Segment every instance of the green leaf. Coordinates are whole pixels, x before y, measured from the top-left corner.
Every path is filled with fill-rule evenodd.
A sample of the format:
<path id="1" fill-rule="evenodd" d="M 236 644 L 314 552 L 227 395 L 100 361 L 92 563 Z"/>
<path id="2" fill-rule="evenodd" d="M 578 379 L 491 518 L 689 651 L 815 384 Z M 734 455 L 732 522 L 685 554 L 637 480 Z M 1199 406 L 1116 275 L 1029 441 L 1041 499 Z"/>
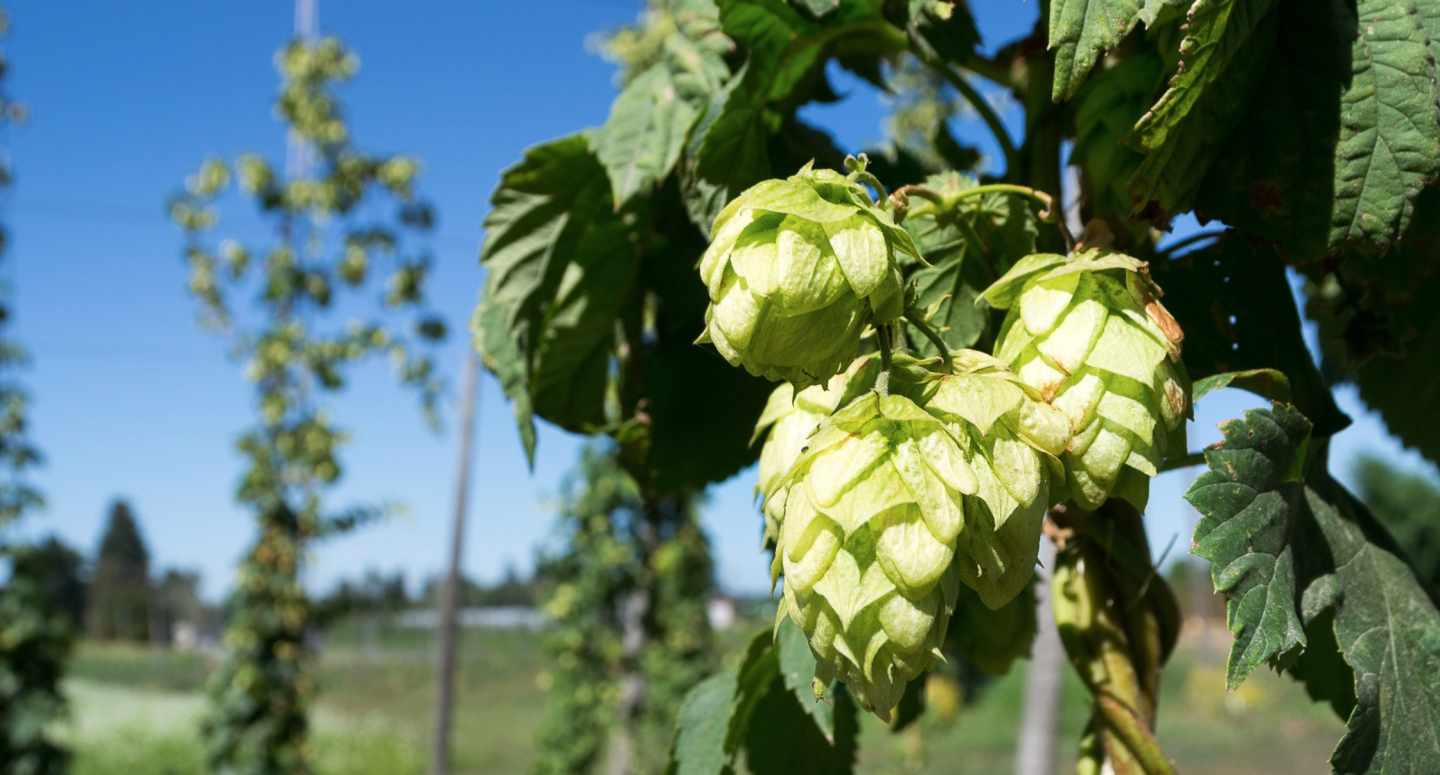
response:
<path id="1" fill-rule="evenodd" d="M 476 321 L 483 360 L 499 377 L 513 403 L 528 457 L 533 458 L 532 412 L 564 428 L 580 432 L 603 423 L 610 357 L 614 346 L 613 321 L 626 302 L 638 265 L 626 225 L 612 207 L 608 178 L 584 135 L 574 135 L 531 148 L 520 163 L 505 172 L 492 198 L 492 210 L 486 219 L 481 261 L 489 273 Z"/>
<path id="2" fill-rule="evenodd" d="M 1316 425 L 1318 435 L 1332 435 L 1350 422 L 1337 406 L 1328 388 L 1312 377 L 1315 369 L 1302 335 L 1301 322 L 1282 261 L 1273 250 L 1231 232 L 1209 246 L 1172 259 L 1158 259 L 1150 263 L 1150 273 L 1161 287 L 1176 291 L 1166 295 L 1163 302 L 1184 330 L 1183 359 L 1189 371 L 1197 381 L 1213 375 L 1272 368 L 1290 377 L 1294 401 Z"/>
<path id="3" fill-rule="evenodd" d="M 475 310 L 472 321 L 472 343 L 481 357 L 483 365 L 496 376 L 504 393 L 510 398 L 522 445 L 529 463 L 533 468 L 536 434 L 533 419 L 533 408 L 527 383 L 525 360 L 515 337 L 510 334 L 509 308 L 505 305 L 494 303 L 488 294 L 483 294 Z"/>
<path id="4" fill-rule="evenodd" d="M 784 684 L 799 704 L 811 718 L 828 743 L 833 744 L 835 740 L 835 707 L 833 690 L 824 698 L 817 698 L 813 686 L 816 662 L 805 634 L 787 617 L 778 630 L 776 636 L 780 674 Z"/>
<path id="5" fill-rule="evenodd" d="M 905 39 L 880 13 L 881 3 L 865 0 L 839 3 L 834 11 L 817 20 L 807 19 L 782 0 L 719 0 L 720 16 L 724 32 L 746 48 L 748 66 L 759 71 L 767 86 L 766 99 L 772 103 L 798 99 L 800 87 L 814 77 L 828 55 L 862 51 L 870 59 L 905 50 Z"/>
<path id="6" fill-rule="evenodd" d="M 746 47 L 749 55 L 747 66 L 760 72 L 767 85 L 766 99 L 782 99 L 789 95 L 819 58 L 822 42 L 807 34 L 821 26 L 806 19 L 781 0 L 723 0 L 719 3 L 723 29 L 727 34 Z"/>
<path id="7" fill-rule="evenodd" d="M 989 307 L 977 304 L 980 290 L 988 285 L 989 276 L 979 266 L 979 260 L 965 261 L 963 251 L 944 262 L 917 270 L 912 276 L 916 292 L 915 304 L 927 318 L 927 322 L 940 336 L 950 350 L 967 348 L 975 344 L 985 332 L 989 321 Z M 911 335 L 913 348 L 923 356 L 939 355 L 935 346 L 925 337 Z"/>
<path id="8" fill-rule="evenodd" d="M 651 214 L 655 233 L 665 238 L 646 244 L 642 278 L 644 293 L 655 299 L 653 335 L 645 337 L 641 358 L 641 386 L 622 385 L 622 391 L 646 396 L 648 421 L 643 426 L 648 445 L 642 467 L 650 485 L 662 492 L 693 491 L 730 477 L 755 460 L 759 449 L 751 444 L 750 432 L 774 386 L 726 363 L 713 348 L 693 345 L 696 334 L 704 329 L 704 316 L 709 300 L 705 286 L 695 278 L 694 266 L 707 244 L 687 220 L 682 203 L 669 186 L 652 200 Z"/>
<path id="9" fill-rule="evenodd" d="M 1054 0 L 1050 7 L 1048 48 L 1054 51 L 1055 63 L 1052 98 L 1056 103 L 1073 97 L 1102 54 L 1107 50 L 1114 47 L 1140 23 L 1153 24 L 1160 13 L 1168 7 L 1185 5 L 1187 0 Z"/>
<path id="10" fill-rule="evenodd" d="M 755 418 L 760 414 L 773 385 L 727 364 L 713 349 L 692 345 L 693 333 L 683 341 L 674 338 L 646 351 L 658 356 L 648 361 L 645 375 L 648 386 L 646 395 L 650 397 L 649 456 L 646 470 L 660 491 L 694 490 L 730 477 L 754 461 L 758 451 L 748 441 Z"/>
<path id="11" fill-rule="evenodd" d="M 1164 95 L 1136 122 L 1135 137 L 1146 156 L 1133 180 L 1137 211 L 1153 200 L 1167 211 L 1188 210 L 1197 190 L 1232 128 L 1244 118 L 1246 99 L 1263 69 L 1264 57 L 1270 53 L 1270 32 L 1275 25 L 1268 12 L 1276 0 L 1196 0 L 1188 15 L 1178 63 Z"/>
<path id="12" fill-rule="evenodd" d="M 928 49 L 928 57 L 950 62 L 962 63 L 973 54 L 980 41 L 980 34 L 967 4 L 950 0 L 909 0 L 906 9 L 905 27 L 913 44 Z"/>
<path id="13" fill-rule="evenodd" d="M 1164 65 L 1159 55 L 1153 51 L 1139 50 L 1100 70 L 1084 84 L 1074 102 L 1076 134 L 1070 162 L 1087 172 L 1081 178 L 1082 196 L 1096 217 L 1104 218 L 1113 228 L 1118 226 L 1135 230 L 1137 238 L 1149 239 L 1143 232 L 1150 225 L 1131 221 L 1132 202 L 1130 182 L 1145 157 L 1128 143 L 1134 124 L 1149 106 L 1156 92 L 1164 82 Z"/>
<path id="14" fill-rule="evenodd" d="M 609 118 L 597 133 L 595 152 L 609 175 L 616 209 L 624 207 L 635 195 L 649 191 L 670 172 L 678 160 L 689 130 L 700 114 L 701 109 L 681 98 L 665 63 L 652 65 L 628 84 L 613 104 Z"/>
<path id="15" fill-rule="evenodd" d="M 904 50 L 903 36 L 879 15 L 879 3 L 845 2 L 819 20 L 806 18 L 783 0 L 723 0 L 718 4 L 723 32 L 745 48 L 746 62 L 714 96 L 691 132 L 681 165 L 681 186 L 692 221 L 707 233 L 720 209 L 743 190 L 764 179 L 793 173 L 793 167 L 786 168 L 771 146 L 772 139 L 782 145 L 797 138 L 786 136 L 799 129 L 789 118 L 798 104 L 829 93 L 824 84 L 823 63 L 828 56 L 853 51 L 870 58 Z"/>
<path id="16" fill-rule="evenodd" d="M 827 740 L 788 689 L 777 683 L 755 708 L 745 741 L 745 756 L 748 769 L 756 775 L 790 775 L 801 772 L 842 774 L 852 772 L 855 764 L 856 742 L 858 734 L 857 707 L 841 684 L 824 702 L 833 703 L 834 742 Z"/>
<path id="17" fill-rule="evenodd" d="M 1304 462 L 1304 448 L 1312 427 L 1303 414 L 1279 404 L 1275 411 L 1251 410 L 1243 419 L 1222 424 L 1225 442 L 1205 452 L 1211 470 L 1199 475 L 1185 497 L 1204 517 L 1195 529 L 1193 553 L 1211 562 L 1214 586 L 1227 597 L 1227 622 L 1235 639 L 1227 664 L 1227 686 L 1236 688 L 1262 661 L 1281 666 L 1307 643 L 1298 608 L 1299 599 L 1292 542 L 1299 471 Z"/>
<path id="18" fill-rule="evenodd" d="M 1392 435 L 1433 462 L 1440 463 L 1440 424 L 1433 422 L 1433 407 L 1440 403 L 1440 381 L 1434 378 L 1434 364 L 1440 361 L 1440 305 L 1423 301 L 1440 298 L 1440 276 L 1433 271 L 1434 259 L 1440 249 L 1440 187 L 1430 187 L 1419 197 L 1412 225 L 1404 240 L 1383 260 L 1343 253 L 1333 275 L 1307 287 L 1306 314 L 1317 323 L 1323 369 L 1335 380 L 1353 382 L 1365 404 L 1380 415 Z"/>
<path id="19" fill-rule="evenodd" d="M 752 638 L 738 669 L 738 682 L 726 735 L 726 749 L 732 759 L 740 749 L 751 725 L 755 709 L 779 682 L 779 664 L 771 633 L 762 630 Z"/>
<path id="20" fill-rule="evenodd" d="M 737 754 L 744 749 L 748 771 L 761 775 L 796 772 L 848 773 L 853 769 L 858 722 L 855 704 L 841 686 L 818 702 L 808 684 L 814 668 L 813 656 L 804 664 L 809 651 L 803 635 L 792 626 L 792 635 L 783 634 L 777 644 L 768 630 L 754 636 L 738 666 L 707 679 L 690 692 L 680 712 L 669 772 L 679 775 L 716 775 L 734 772 Z"/>
<path id="21" fill-rule="evenodd" d="M 1348 709 L 1347 732 L 1330 759 L 1336 772 L 1426 772 L 1440 757 L 1440 684 L 1419 678 L 1440 672 L 1440 614 L 1373 516 L 1322 469 L 1310 465 L 1312 484 L 1302 481 L 1311 424 L 1291 406 L 1278 403 L 1270 410 L 1253 410 L 1224 426 L 1225 440 L 1205 453 L 1211 469 L 1199 477 L 1185 497 L 1205 516 L 1196 531 L 1196 553 L 1211 559 L 1216 588 L 1227 596 L 1227 617 L 1236 638 L 1230 661 L 1229 683 L 1236 686 L 1261 660 L 1281 664 L 1341 710 Z M 1331 649 L 1336 649 L 1354 677 L 1349 692 L 1341 697 L 1335 680 L 1338 664 Z"/>
<path id="22" fill-rule="evenodd" d="M 731 44 L 719 29 L 718 9 L 708 0 L 673 2 L 665 5 L 676 27 L 665 39 L 656 61 L 629 81 L 612 106 L 609 118 L 597 133 L 595 146 L 597 155 L 610 176 L 616 208 L 621 210 L 635 195 L 651 190 L 675 168 L 691 129 L 714 95 L 720 90 L 730 72 L 723 57 Z"/>
<path id="23" fill-rule="evenodd" d="M 1054 75 L 1052 89 L 1052 100 L 1059 102 L 1072 97 L 1104 51 L 1114 46 L 1138 24 L 1140 0 L 1053 0 L 1050 6 L 1048 48 L 1054 51 Z"/>
<path id="24" fill-rule="evenodd" d="M 1386 249 L 1403 234 L 1408 225 L 1416 196 L 1440 171 L 1440 89 L 1436 83 L 1434 41 L 1430 40 L 1416 0 L 1358 0 L 1356 34 L 1351 50 L 1351 78 L 1341 97 L 1341 127 L 1335 154 L 1335 199 L 1328 245 L 1332 247 L 1353 241 Z M 1433 34 L 1440 34 L 1440 2 L 1425 0 Z"/>
<path id="25" fill-rule="evenodd" d="M 1185 36 L 1180 45 L 1181 58 L 1165 93 L 1137 124 L 1136 131 L 1142 146 L 1149 152 L 1165 144 L 1171 131 L 1181 124 L 1204 93 L 1226 75 L 1232 61 L 1273 5 L 1276 0 L 1196 0 L 1188 14 Z"/>
<path id="26" fill-rule="evenodd" d="M 675 739 L 668 771 L 674 775 L 717 775 L 734 772 L 735 758 L 747 732 L 754 709 L 778 681 L 778 662 L 769 631 L 763 631 L 752 638 L 739 664 L 706 679 L 689 692 L 678 714 Z"/>
<path id="27" fill-rule="evenodd" d="M 1192 386 L 1192 403 L 1198 403 L 1205 395 L 1214 390 L 1229 387 L 1247 390 L 1257 395 L 1275 400 L 1286 401 L 1291 400 L 1289 379 L 1279 370 L 1268 368 L 1260 368 L 1212 375 L 1195 381 Z"/>
<path id="28" fill-rule="evenodd" d="M 1169 140 L 1168 145 L 1183 146 L 1198 141 L 1214 151 L 1195 152 L 1192 164 L 1156 162 L 1136 180 L 1140 194 L 1158 191 L 1155 197 L 1171 207 L 1188 207 L 1193 181 L 1204 179 L 1192 203 L 1202 214 L 1281 245 L 1290 261 L 1300 264 L 1343 251 L 1374 254 L 1390 251 L 1413 219 L 1415 203 L 1424 186 L 1440 176 L 1440 91 L 1432 61 L 1440 28 L 1440 11 L 1432 0 L 1366 0 L 1354 4 L 1333 0 L 1319 4 L 1280 4 L 1245 48 L 1248 64 L 1233 62 L 1218 87 L 1225 93 L 1225 114 L 1198 127 L 1194 115 L 1180 126 L 1193 128 L 1191 137 Z M 1264 78 L 1246 78 L 1245 73 L 1264 73 Z M 1182 190 L 1167 194 L 1167 184 Z"/>
<path id="29" fill-rule="evenodd" d="M 730 712 L 738 684 L 737 670 L 729 669 L 713 675 L 696 685 L 686 696 L 677 717 L 677 728 L 669 770 L 672 775 L 719 775 L 732 772 L 733 753 L 727 749 L 727 733 L 731 719 Z"/>
<path id="30" fill-rule="evenodd" d="M 952 350 L 973 346 L 989 337 L 990 308 L 979 302 L 980 293 L 1019 259 L 1034 251 L 1039 221 L 1025 200 L 1001 193 L 960 199 L 956 206 L 938 215 L 930 207 L 920 209 L 903 224 L 931 266 L 908 266 L 916 292 L 915 305 Z M 925 185 L 943 196 L 950 196 L 976 186 L 975 179 L 954 172 L 927 177 Z M 913 349 L 925 355 L 938 354 L 933 344 L 917 333 L 910 337 Z"/>
<path id="31" fill-rule="evenodd" d="M 1334 576 L 1320 579 L 1306 593 L 1307 619 L 1322 604 L 1333 612 L 1333 631 L 1341 652 L 1354 673 L 1355 707 L 1347 721 L 1347 733 L 1330 759 L 1336 772 L 1424 772 L 1440 760 L 1440 682 L 1419 677 L 1440 675 L 1440 615 L 1401 558 L 1370 541 L 1358 525 L 1353 510 L 1363 508 L 1341 490 L 1342 497 L 1328 501 L 1308 487 L 1304 497 L 1334 561 Z M 1334 587 L 1312 596 L 1311 590 L 1323 589 L 1323 583 Z"/>
<path id="32" fill-rule="evenodd" d="M 748 64 L 733 77 L 730 83 L 714 97 L 692 132 L 681 172 L 681 185 L 687 210 L 696 226 L 708 235 L 715 217 L 728 202 L 744 190 L 771 175 L 771 161 L 768 146 L 770 127 L 764 101 L 765 84 Z"/>

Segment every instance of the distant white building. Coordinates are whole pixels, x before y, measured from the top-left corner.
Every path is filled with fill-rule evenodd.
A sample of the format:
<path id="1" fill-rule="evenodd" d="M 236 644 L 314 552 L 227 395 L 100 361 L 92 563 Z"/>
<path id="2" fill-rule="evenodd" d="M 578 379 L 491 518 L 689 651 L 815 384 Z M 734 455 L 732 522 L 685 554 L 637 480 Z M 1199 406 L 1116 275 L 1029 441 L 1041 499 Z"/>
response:
<path id="1" fill-rule="evenodd" d="M 537 608 L 526 606 L 497 606 L 493 607 L 473 607 L 459 610 L 457 618 L 461 628 L 516 629 L 538 630 L 545 624 L 545 618 Z M 400 628 L 432 630 L 438 629 L 440 620 L 438 611 L 432 608 L 405 611 L 396 617 L 395 622 Z"/>
<path id="2" fill-rule="evenodd" d="M 715 596 L 708 601 L 706 611 L 707 619 L 711 629 L 717 631 L 728 629 L 735 624 L 737 617 L 737 607 L 733 599 L 723 596 Z"/>

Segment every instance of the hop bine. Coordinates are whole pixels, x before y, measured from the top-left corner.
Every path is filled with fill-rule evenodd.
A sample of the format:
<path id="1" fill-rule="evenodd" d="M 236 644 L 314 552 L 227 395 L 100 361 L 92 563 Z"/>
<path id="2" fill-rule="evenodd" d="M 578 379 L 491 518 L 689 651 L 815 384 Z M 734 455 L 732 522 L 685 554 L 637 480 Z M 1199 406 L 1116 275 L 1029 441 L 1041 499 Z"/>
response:
<path id="1" fill-rule="evenodd" d="M 1181 329 L 1159 301 L 1160 289 L 1149 279 L 1145 263 L 1126 255 L 1091 249 L 1067 256 L 1040 254 L 1025 257 L 981 296 L 992 306 L 1009 310 L 998 339 L 996 356 L 1068 418 L 1071 436 L 1063 455 L 1068 497 L 1087 510 L 1098 508 L 1109 496 L 1121 497 L 1143 511 L 1148 494 L 1149 477 L 1156 475 L 1166 456 L 1185 454 L 1184 423 L 1189 411 L 1189 381 L 1180 358 Z"/>
<path id="2" fill-rule="evenodd" d="M 712 227 L 711 242 L 698 267 L 709 294 L 705 330 L 696 341 L 712 343 L 729 363 L 771 380 L 792 382 L 798 388 L 823 383 L 857 356 L 862 331 L 868 323 L 885 324 L 902 315 L 901 278 L 894 259 L 896 250 L 920 257 L 908 233 L 895 224 L 890 214 L 873 205 L 864 186 L 832 170 L 813 170 L 808 165 L 789 179 L 764 181 L 744 192 L 721 211 Z"/>
<path id="3" fill-rule="evenodd" d="M 844 392 L 858 395 L 819 423 L 786 475 L 772 487 L 766 510 L 780 523 L 773 572 L 785 578 L 776 622 L 789 615 L 804 631 L 817 658 L 817 681 L 844 680 L 865 708 L 888 720 L 908 681 L 930 667 L 938 656 L 961 583 L 974 587 L 987 606 L 1000 607 L 1026 586 L 1033 572 L 1050 471 L 1047 456 L 1063 448 L 1065 421 L 987 355 L 965 351 L 954 357 L 950 373 L 939 373 L 906 356 L 896 356 L 888 393 L 858 390 L 880 369 L 853 368 Z M 769 508 L 783 497 L 783 508 Z"/>

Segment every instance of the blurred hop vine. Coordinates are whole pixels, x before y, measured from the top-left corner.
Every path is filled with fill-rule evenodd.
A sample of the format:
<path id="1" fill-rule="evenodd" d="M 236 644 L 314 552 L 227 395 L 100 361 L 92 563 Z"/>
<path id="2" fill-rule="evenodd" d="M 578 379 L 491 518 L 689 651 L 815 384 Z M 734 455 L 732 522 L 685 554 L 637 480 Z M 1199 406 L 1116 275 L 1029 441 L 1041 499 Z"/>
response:
<path id="1" fill-rule="evenodd" d="M 893 256 L 897 251 L 919 257 L 911 237 L 871 200 L 863 182 L 870 179 L 860 159 L 848 175 L 807 165 L 791 178 L 766 180 L 743 192 L 720 212 L 711 228 L 711 243 L 700 261 L 700 273 L 709 293 L 706 328 L 697 341 L 712 343 L 731 365 L 744 367 L 749 373 L 777 381 L 788 381 L 801 388 L 824 382 L 856 357 L 861 333 L 868 323 L 885 324 L 898 318 L 902 312 L 901 277 Z"/>
<path id="2" fill-rule="evenodd" d="M 367 154 L 355 147 L 332 90 L 355 74 L 359 60 L 336 39 L 290 43 L 275 56 L 283 81 L 275 106 L 295 145 L 284 173 L 256 154 L 205 162 L 169 204 L 172 218 L 185 232 L 190 291 L 200 304 L 202 324 L 224 334 L 256 390 L 257 420 L 237 444 L 249 463 L 236 496 L 254 511 L 260 530 L 239 574 L 225 636 L 227 659 L 211 679 L 211 707 L 202 724 L 210 768 L 222 772 L 310 772 L 307 711 L 315 689 L 309 673 L 310 606 L 300 582 L 309 541 L 378 517 L 387 509 L 369 504 L 334 511 L 323 496 L 342 477 L 341 451 L 347 436 L 324 411 L 321 396 L 343 389 L 349 368 L 369 357 L 389 357 L 399 382 L 415 390 L 432 416 L 442 388 L 428 348 L 445 336 L 444 320 L 427 309 L 423 292 L 431 258 L 406 246 L 433 227 L 434 213 L 413 191 L 419 165 L 412 157 Z M 211 240 L 210 233 L 219 225 L 218 206 L 234 184 L 251 199 L 273 232 L 271 244 L 249 247 L 234 239 Z M 258 297 L 259 305 L 233 303 L 236 294 Z M 333 321 L 338 306 L 361 317 Z M 367 310 L 363 297 L 380 298 L 380 310 Z"/>
<path id="3" fill-rule="evenodd" d="M 820 422 L 769 499 L 784 498 L 783 508 L 772 512 L 780 524 L 773 573 L 785 577 L 777 622 L 789 615 L 806 634 L 817 659 L 816 681 L 844 680 L 865 707 L 889 720 L 907 682 L 929 668 L 939 653 L 962 581 L 976 590 L 988 606 L 1001 607 L 1028 584 L 1036 556 L 1050 473 L 1045 457 L 1064 448 L 1064 423 L 1057 413 L 1040 403 L 994 360 L 977 352 L 961 351 L 944 370 L 932 370 L 941 363 L 896 356 L 890 370 L 859 368 L 851 376 L 868 374 L 875 385 Z"/>
<path id="4" fill-rule="evenodd" d="M 1164 457 L 1185 454 L 1184 421 L 1188 413 L 1189 380 L 1180 358 L 1182 331 L 1160 302 L 1160 290 L 1149 278 L 1144 262 L 1122 254 L 1091 249 L 1065 256 L 1045 254 L 1026 256 L 981 295 L 993 307 L 1009 310 L 997 341 L 995 355 L 1067 417 L 1072 435 L 1063 457 L 1069 496 L 1082 508 L 1096 510 L 1109 496 L 1119 497 L 1144 510 L 1150 477 L 1156 475 Z"/>

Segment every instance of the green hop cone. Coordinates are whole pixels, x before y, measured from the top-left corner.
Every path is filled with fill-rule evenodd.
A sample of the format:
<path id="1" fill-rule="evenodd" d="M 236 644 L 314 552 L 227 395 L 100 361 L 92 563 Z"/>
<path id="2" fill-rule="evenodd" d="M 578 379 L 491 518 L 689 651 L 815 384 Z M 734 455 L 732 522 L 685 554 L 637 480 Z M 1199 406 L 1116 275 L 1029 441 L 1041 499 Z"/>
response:
<path id="1" fill-rule="evenodd" d="M 831 390 L 838 380 L 843 386 L 843 377 L 837 374 L 824 386 L 812 386 L 797 393 L 791 383 L 783 383 L 773 391 L 757 424 L 752 442 L 768 431 L 759 459 L 756 491 L 761 499 L 765 523 L 764 544 L 772 547 L 777 540 L 785 495 L 782 480 L 802 451 L 807 439 L 834 410 L 838 393 Z"/>
<path id="2" fill-rule="evenodd" d="M 1011 447 L 1024 423 L 1022 404 L 993 410 L 987 430 L 976 427 L 964 413 L 949 414 L 950 402 L 966 393 L 966 378 L 938 376 L 932 381 L 898 357 L 888 396 L 867 391 L 821 422 L 774 493 L 784 492 L 784 509 L 773 513 L 780 523 L 774 570 L 785 577 L 777 621 L 789 615 L 806 633 L 817 659 L 817 679 L 826 683 L 835 678 L 845 681 L 863 706 L 888 720 L 908 681 L 930 667 L 938 655 L 962 582 L 974 586 L 987 605 L 998 608 L 1028 584 L 1038 545 L 1038 520 L 1046 505 L 1048 470 L 1041 453 Z M 1022 400 L 1029 396 L 998 366 L 995 371 Z M 1022 469 L 1029 478 L 1012 486 L 997 479 L 1012 476 L 1012 469 Z M 945 416 L 916 402 L 937 400 Z M 1050 432 L 1064 424 L 1057 416 L 1048 426 Z M 973 378 L 985 382 L 995 377 L 985 373 Z M 1011 528 L 1034 523 L 1034 531 Z"/>
<path id="3" fill-rule="evenodd" d="M 709 293 L 705 330 L 697 341 L 712 343 L 729 363 L 770 380 L 793 382 L 799 389 L 824 382 L 856 357 L 862 331 L 869 322 L 884 323 L 897 319 L 902 311 L 901 278 L 893 257 L 896 250 L 919 257 L 911 237 L 885 212 L 872 204 L 864 187 L 831 170 L 812 170 L 808 165 L 789 179 L 763 181 L 742 193 L 721 211 L 711 229 L 711 243 L 698 266 Z"/>
<path id="4" fill-rule="evenodd" d="M 803 451 L 808 439 L 845 399 L 853 397 L 847 390 L 847 385 L 854 392 L 866 390 L 873 386 L 879 363 L 875 355 L 857 359 L 844 373 L 832 376 L 824 385 L 813 385 L 797 392 L 791 383 L 783 383 L 773 391 L 756 425 L 751 443 L 765 436 L 759 459 L 756 492 L 760 498 L 765 522 L 764 545 L 770 547 L 776 543 L 785 501 L 784 479 Z"/>
<path id="5" fill-rule="evenodd" d="M 1065 256 L 1041 253 L 1024 258 L 981 295 L 992 307 L 1010 309 L 999 336 L 995 355 L 1067 417 L 1072 435 L 1062 457 L 1069 497 L 1084 509 L 1096 509 L 1110 496 L 1122 497 L 1143 511 L 1148 494 L 1149 477 L 1155 476 L 1166 457 L 1185 454 L 1184 422 L 1189 408 L 1189 380 L 1180 358 L 1181 330 L 1158 300 L 1160 291 L 1149 278 L 1144 262 L 1121 254 L 1092 249 Z"/>
<path id="6" fill-rule="evenodd" d="M 1059 458 L 1070 438 L 1067 420 L 993 357 L 973 350 L 961 350 L 953 354 L 949 373 L 936 373 L 922 386 L 926 411 L 945 423 L 960 443 L 975 477 L 976 490 L 965 506 L 966 523 L 958 544 L 957 565 L 962 580 L 992 609 L 1002 608 L 1028 587 L 1033 576 L 1044 515 L 1052 501 L 1049 492 L 1052 474 L 1060 474 Z"/>

